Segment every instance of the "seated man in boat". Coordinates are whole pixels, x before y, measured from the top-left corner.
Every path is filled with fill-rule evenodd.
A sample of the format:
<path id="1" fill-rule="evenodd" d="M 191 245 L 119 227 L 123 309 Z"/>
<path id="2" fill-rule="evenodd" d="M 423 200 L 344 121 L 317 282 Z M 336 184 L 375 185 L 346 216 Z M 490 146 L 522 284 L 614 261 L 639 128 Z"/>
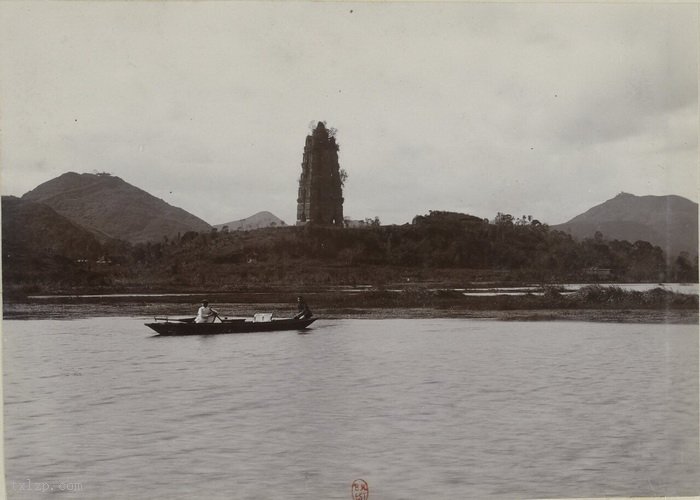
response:
<path id="1" fill-rule="evenodd" d="M 297 296 L 298 309 L 298 313 L 292 318 L 297 319 L 304 319 L 311 318 L 313 315 L 310 309 L 301 296 Z"/>
<path id="2" fill-rule="evenodd" d="M 218 314 L 219 313 L 208 305 L 208 301 L 204 300 L 201 307 L 199 309 L 197 315 L 195 319 L 195 323 L 213 323 Z"/>

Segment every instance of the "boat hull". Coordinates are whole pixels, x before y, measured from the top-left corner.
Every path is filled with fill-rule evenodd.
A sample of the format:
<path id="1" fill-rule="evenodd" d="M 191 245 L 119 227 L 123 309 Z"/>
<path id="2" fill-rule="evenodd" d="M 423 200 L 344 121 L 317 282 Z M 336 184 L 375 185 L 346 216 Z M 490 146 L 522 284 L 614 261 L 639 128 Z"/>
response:
<path id="1" fill-rule="evenodd" d="M 306 328 L 316 320 L 316 318 L 304 319 L 296 319 L 289 318 L 285 319 L 274 319 L 270 321 L 257 322 L 243 319 L 237 320 L 227 320 L 217 323 L 184 323 L 164 321 L 166 322 L 145 323 L 145 325 L 153 330 L 161 336 L 206 335 L 262 332 L 292 330 L 302 330 Z"/>

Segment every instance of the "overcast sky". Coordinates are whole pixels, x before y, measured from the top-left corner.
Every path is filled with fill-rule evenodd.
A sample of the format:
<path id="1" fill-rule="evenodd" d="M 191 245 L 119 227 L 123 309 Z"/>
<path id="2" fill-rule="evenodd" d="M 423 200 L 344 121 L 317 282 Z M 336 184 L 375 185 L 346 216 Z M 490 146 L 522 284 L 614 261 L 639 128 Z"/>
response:
<path id="1" fill-rule="evenodd" d="M 493 219 L 496 213 L 528 214 L 550 224 L 561 223 L 623 191 L 639 195 L 677 194 L 698 201 L 698 5 L 393 3 L 155 2 L 0 3 L 0 170 L 3 194 L 20 195 L 65 172 L 108 172 L 216 225 L 267 209 L 293 225 L 304 141 L 311 122 L 321 120 L 338 129 L 339 161 L 347 173 L 344 214 L 357 219 L 378 216 L 383 223 L 404 223 L 431 210 L 451 210 Z"/>

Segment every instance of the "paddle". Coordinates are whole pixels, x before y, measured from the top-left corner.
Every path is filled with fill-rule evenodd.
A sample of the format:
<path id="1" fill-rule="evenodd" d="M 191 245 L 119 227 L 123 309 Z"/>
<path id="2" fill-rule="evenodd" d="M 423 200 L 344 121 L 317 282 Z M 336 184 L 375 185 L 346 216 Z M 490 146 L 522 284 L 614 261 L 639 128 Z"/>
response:
<path id="1" fill-rule="evenodd" d="M 177 322 L 187 323 L 191 323 L 195 321 L 194 317 L 178 319 L 179 318 L 159 317 L 154 317 L 155 322 L 156 321 Z"/>

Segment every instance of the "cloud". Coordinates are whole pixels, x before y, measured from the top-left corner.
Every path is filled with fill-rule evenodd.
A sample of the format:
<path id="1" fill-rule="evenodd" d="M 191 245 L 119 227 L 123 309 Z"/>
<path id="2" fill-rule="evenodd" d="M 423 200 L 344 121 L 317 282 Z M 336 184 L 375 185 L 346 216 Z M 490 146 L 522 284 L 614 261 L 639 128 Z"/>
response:
<path id="1" fill-rule="evenodd" d="M 432 209 L 459 210 L 490 218 L 498 211 L 529 214 L 555 224 L 623 191 L 639 194 L 677 194 L 697 199 L 697 9 L 689 5 L 624 4 L 316 3 L 239 2 L 102 4 L 84 3 L 0 4 L 0 56 L 5 69 L 0 77 L 2 141 L 1 173 L 3 194 L 20 194 L 66 171 L 106 170 L 213 223 L 242 218 L 258 210 L 269 210 L 293 224 L 296 211 L 296 188 L 307 125 L 311 120 L 325 120 L 338 130 L 341 166 L 348 171 L 345 212 L 357 218 L 379 216 L 384 222 L 405 222 Z"/>

